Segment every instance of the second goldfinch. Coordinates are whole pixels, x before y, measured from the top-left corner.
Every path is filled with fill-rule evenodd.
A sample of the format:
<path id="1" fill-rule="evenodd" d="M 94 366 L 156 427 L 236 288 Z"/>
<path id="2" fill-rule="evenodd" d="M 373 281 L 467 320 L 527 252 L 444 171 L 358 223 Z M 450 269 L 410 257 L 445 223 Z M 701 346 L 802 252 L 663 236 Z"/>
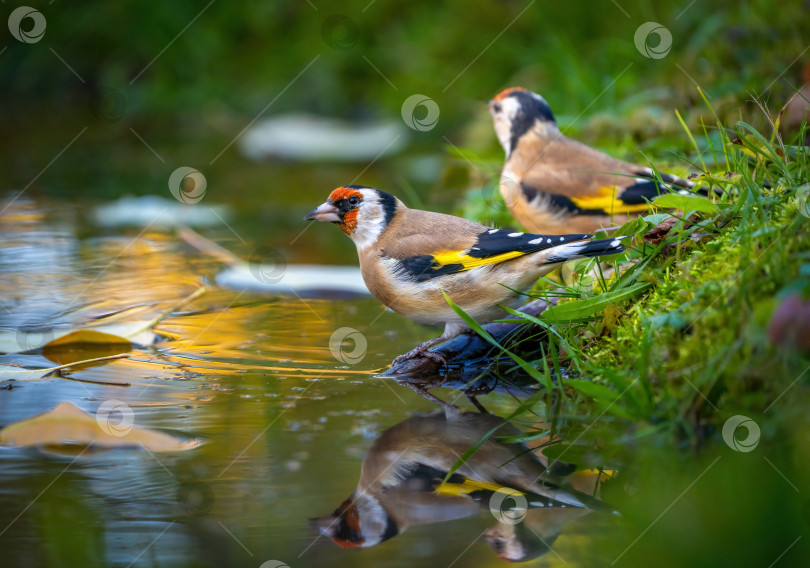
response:
<path id="1" fill-rule="evenodd" d="M 429 347 L 466 331 L 469 327 L 447 302 L 441 291 L 479 323 L 486 323 L 507 315 L 500 305 L 517 306 L 523 299 L 519 293 L 530 289 L 539 278 L 568 260 L 620 253 L 626 249 L 617 238 L 588 241 L 590 234 L 542 235 L 490 228 L 458 217 L 410 208 L 392 195 L 371 187 L 351 185 L 335 189 L 324 203 L 306 215 L 305 219 L 334 223 L 355 242 L 363 278 L 371 294 L 391 309 L 419 323 L 445 326 L 441 337 L 427 341 L 397 360 L 407 359 L 421 353 L 439 355 L 428 351 Z"/>
<path id="2" fill-rule="evenodd" d="M 648 201 L 673 188 L 679 190 L 690 189 L 695 185 L 688 181 L 665 173 L 659 174 L 664 183 L 660 182 L 650 168 L 622 161 L 563 135 L 548 104 L 542 96 L 521 88 L 510 88 L 499 93 L 488 103 L 497 137 L 505 151 L 506 159 L 500 181 L 500 192 L 511 214 L 529 231 L 556 234 L 576 232 L 591 233 L 599 229 L 623 224 L 628 218 L 648 211 Z"/>

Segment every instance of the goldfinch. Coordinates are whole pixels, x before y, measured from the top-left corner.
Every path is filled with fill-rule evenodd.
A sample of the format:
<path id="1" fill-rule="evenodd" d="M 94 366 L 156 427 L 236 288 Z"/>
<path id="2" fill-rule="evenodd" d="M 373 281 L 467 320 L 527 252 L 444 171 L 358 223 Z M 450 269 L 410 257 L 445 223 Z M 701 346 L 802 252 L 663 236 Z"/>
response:
<path id="1" fill-rule="evenodd" d="M 543 461 L 524 444 L 504 442 L 497 438 L 520 435 L 520 430 L 497 416 L 475 413 L 461 413 L 451 418 L 440 412 L 414 416 L 389 428 L 373 443 L 363 461 L 356 490 L 332 514 L 310 520 L 313 527 L 343 548 L 371 547 L 402 533 L 410 526 L 461 519 L 488 509 L 495 515 L 515 510 L 506 508 L 520 500 L 527 510 L 572 509 L 616 513 L 615 509 L 602 501 L 577 489 L 549 471 Z M 441 483 L 461 455 L 491 432 L 497 429 L 450 477 L 447 483 Z M 506 502 L 505 495 L 513 496 L 514 501 Z"/>
<path id="2" fill-rule="evenodd" d="M 394 361 L 411 358 L 420 353 L 442 359 L 440 355 L 427 350 L 432 346 L 469 330 L 467 324 L 449 305 L 441 291 L 478 322 L 486 323 L 507 315 L 499 305 L 515 306 L 521 302 L 520 292 L 528 290 L 542 276 L 568 260 L 619 253 L 625 250 L 619 239 L 588 240 L 590 234 L 545 235 L 495 229 L 453 216 L 409 208 L 393 195 L 371 187 L 350 185 L 333 189 L 327 201 L 306 215 L 305 219 L 335 223 L 356 244 L 362 276 L 371 294 L 391 309 L 419 323 L 445 326 L 441 336 L 425 342 Z"/>
<path id="3" fill-rule="evenodd" d="M 622 161 L 563 135 L 548 104 L 542 96 L 521 88 L 511 88 L 499 92 L 488 104 L 497 138 L 505 151 L 506 159 L 501 175 L 499 189 L 511 214 L 529 231 L 556 234 L 575 232 L 591 233 L 600 229 L 622 224 L 629 218 L 649 210 L 647 201 L 676 187 L 681 190 L 694 188 L 693 183 L 675 176 L 661 173 L 662 185 L 650 168 Z"/>

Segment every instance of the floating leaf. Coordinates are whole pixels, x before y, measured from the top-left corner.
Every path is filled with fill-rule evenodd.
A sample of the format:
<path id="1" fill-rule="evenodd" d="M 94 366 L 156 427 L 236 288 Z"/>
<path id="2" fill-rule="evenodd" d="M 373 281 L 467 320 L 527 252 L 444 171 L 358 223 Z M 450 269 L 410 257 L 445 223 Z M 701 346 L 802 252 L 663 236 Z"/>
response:
<path id="1" fill-rule="evenodd" d="M 130 407 L 121 401 L 110 400 L 102 404 L 95 416 L 84 412 L 70 402 L 62 402 L 48 412 L 11 424 L 0 431 L 0 444 L 15 446 L 83 446 L 95 448 L 113 448 L 141 446 L 152 452 L 162 452 L 190 450 L 200 445 L 202 440 L 196 438 L 184 439 L 159 431 L 133 426 L 134 415 Z M 116 423 L 110 417 L 115 412 L 121 417 L 120 421 Z"/>
<path id="2" fill-rule="evenodd" d="M 195 299 L 205 292 L 205 288 L 199 288 L 195 292 L 153 318 L 148 320 L 141 319 L 133 321 L 119 321 L 129 311 L 125 310 L 100 319 L 87 322 L 80 326 L 44 329 L 40 328 L 34 329 L 0 330 L 0 353 L 16 353 L 34 350 L 44 347 L 50 347 L 84 343 L 114 345 L 151 345 L 155 340 L 155 335 L 152 329 L 163 319 L 175 311 L 178 307 Z"/>
<path id="3" fill-rule="evenodd" d="M 617 290 L 607 292 L 587 299 L 560 304 L 550 307 L 541 313 L 541 318 L 548 322 L 565 322 L 573 320 L 587 318 L 602 311 L 605 307 L 619 301 L 633 297 L 653 285 L 647 282 L 642 282 Z"/>
<path id="4" fill-rule="evenodd" d="M 653 204 L 658 207 L 676 209 L 687 211 L 696 211 L 708 213 L 716 213 L 718 210 L 716 204 L 705 198 L 696 196 L 677 194 L 672 193 L 660 196 L 653 200 Z"/>
<path id="5" fill-rule="evenodd" d="M 11 380 L 18 381 L 34 381 L 43 379 L 53 372 L 98 362 L 130 357 L 127 353 L 114 355 L 83 360 L 48 368 L 36 369 L 28 369 L 12 365 L 0 365 L 0 381 L 7 381 Z"/>

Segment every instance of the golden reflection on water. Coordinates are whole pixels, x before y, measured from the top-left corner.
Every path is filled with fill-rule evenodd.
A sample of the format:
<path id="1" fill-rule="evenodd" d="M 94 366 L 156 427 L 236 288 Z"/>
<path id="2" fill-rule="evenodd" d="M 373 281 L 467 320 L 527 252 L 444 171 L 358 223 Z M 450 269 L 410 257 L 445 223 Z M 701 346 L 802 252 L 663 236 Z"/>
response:
<path id="1" fill-rule="evenodd" d="M 770 538 L 796 539 L 781 528 L 796 525 L 794 489 L 759 455 L 728 452 L 692 460 L 669 448 L 640 457 L 641 480 L 631 486 L 612 485 L 631 495 L 622 505 L 624 529 L 608 523 L 610 515 L 534 514 L 518 530 L 494 524 L 489 511 L 443 523 L 414 525 L 395 538 L 362 550 L 342 550 L 310 528 L 308 519 L 326 514 L 355 490 L 370 448 L 383 432 L 434 406 L 409 389 L 376 376 L 392 359 L 433 333 L 385 310 L 372 298 L 335 301 L 245 293 L 210 286 L 221 264 L 186 248 L 171 232 L 129 230 L 103 235 L 83 223 L 82 216 L 65 205 L 45 213 L 33 201 L 19 200 L 0 217 L 0 329 L 31 323 L 71 328 L 88 319 L 122 311 L 122 317 L 153 317 L 206 284 L 208 293 L 179 308 L 157 325 L 154 345 L 69 345 L 0 356 L 0 363 L 36 368 L 126 351 L 130 358 L 84 366 L 38 382 L 0 383 L 0 427 L 38 415 L 67 400 L 91 415 L 105 402 L 117 400 L 133 411 L 134 425 L 204 439 L 202 446 L 185 452 L 157 454 L 134 448 L 103 451 L 74 447 L 60 454 L 28 448 L 0 447 L 0 544 L 4 566 L 259 566 L 270 560 L 292 567 L 503 566 L 489 543 L 554 542 L 533 566 L 591 566 L 608 564 L 633 542 L 631 565 L 649 565 L 648 559 L 682 558 L 683 530 L 694 543 L 692 565 L 705 565 L 704 551 L 715 553 L 719 542 L 764 542 L 762 530 L 771 530 Z M 333 332 L 340 327 L 354 328 L 368 340 L 368 351 L 355 365 L 334 359 L 328 344 Z M 510 396 L 493 395 L 481 401 L 492 411 L 507 417 L 519 403 Z M 626 433 L 586 416 L 585 430 L 594 426 L 621 440 Z M 754 514 L 738 535 L 740 495 Z M 805 467 L 790 472 L 796 487 L 807 486 Z M 464 401 L 456 392 L 436 389 L 442 399 Z M 796 464 L 806 455 L 808 443 L 795 446 Z M 563 404 L 559 417 L 564 421 L 577 418 Z M 541 429 L 545 420 L 541 403 L 535 425 Z M 316 250 L 305 250 L 306 261 L 318 260 Z"/>
<path id="2" fill-rule="evenodd" d="M 4 448 L 0 475 L 0 544 L 13 542 L 19 556 L 39 565 L 61 557 L 73 565 L 166 565 L 258 565 L 269 559 L 285 560 L 290 565 L 379 565 L 380 556 L 340 559 L 316 537 L 306 520 L 351 487 L 370 439 L 387 426 L 431 405 L 406 389 L 373 377 L 397 354 L 431 333 L 383 310 L 374 299 L 339 301 L 262 296 L 213 287 L 203 296 L 176 311 L 156 327 L 158 338 L 153 346 L 69 345 L 0 357 L 0 362 L 39 368 L 128 350 L 130 358 L 63 372 L 63 376 L 0 391 L 0 418 L 3 426 L 41 413 L 66 399 L 92 414 L 104 400 L 119 400 L 133 410 L 136 425 L 199 436 L 207 441 L 200 448 L 178 455 L 121 450 L 65 456 Z M 147 230 L 139 234 L 77 238 L 82 228 L 63 219 L 52 222 L 30 201 L 20 200 L 4 215 L 0 237 L 0 326 L 13 327 L 23 321 L 74 328 L 88 319 L 124 310 L 140 319 L 160 312 L 206 283 L 222 267 L 214 260 L 196 255 L 170 234 Z M 369 352 L 357 365 L 334 360 L 328 345 L 333 331 L 342 326 L 356 328 L 368 338 Z M 441 550 L 433 550 L 429 557 L 448 563 L 472 542 L 468 527 L 460 526 Z M 402 540 L 403 552 L 415 542 Z M 92 383 L 128 383 L 128 387 Z"/>

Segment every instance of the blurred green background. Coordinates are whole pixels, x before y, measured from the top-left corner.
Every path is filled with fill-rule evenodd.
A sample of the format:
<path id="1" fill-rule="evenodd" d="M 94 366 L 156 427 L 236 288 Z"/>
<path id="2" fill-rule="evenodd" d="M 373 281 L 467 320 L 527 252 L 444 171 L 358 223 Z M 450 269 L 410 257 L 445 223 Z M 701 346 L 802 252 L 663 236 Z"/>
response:
<path id="1" fill-rule="evenodd" d="M 0 200 L 31 199 L 57 218 L 68 209 L 79 240 L 110 231 L 93 225 L 93 207 L 129 195 L 156 195 L 171 200 L 167 179 L 180 165 L 199 169 L 209 182 L 203 205 L 228 205 L 233 227 L 218 226 L 205 232 L 244 258 L 260 244 L 277 248 L 292 262 L 356 264 L 355 248 L 329 227 L 305 232 L 301 218 L 336 186 L 354 181 L 392 191 L 411 205 L 449 212 L 461 210 L 468 190 L 492 187 L 502 158 L 484 103 L 502 88 L 520 85 L 544 95 L 566 133 L 634 162 L 649 158 L 684 172 L 692 146 L 674 114 L 678 109 L 693 132 L 702 133 L 701 120 L 716 123 L 697 89 L 699 85 L 722 120 L 764 126 L 767 119 L 752 100 L 759 97 L 774 115 L 802 83 L 801 71 L 809 59 L 810 2 L 734 1 L 465 1 L 251 2 L 199 1 L 81 2 L 24 0 L 46 17 L 47 29 L 39 42 L 21 43 L 2 25 L 0 45 L 0 125 Z M 626 511 L 621 536 L 608 530 L 596 540 L 571 539 L 561 544 L 565 558 L 584 558 L 580 565 L 605 565 L 634 542 L 622 565 L 718 565 L 724 557 L 730 564 L 767 566 L 792 546 L 791 559 L 808 550 L 807 430 L 783 428 L 801 416 L 784 416 L 778 426 L 764 427 L 764 438 L 783 442 L 768 447 L 768 457 L 734 453 L 719 445 L 704 454 L 687 447 L 628 447 L 629 462 L 621 465 L 635 485 L 613 489 L 639 497 Z M 235 140 L 260 120 L 295 111 L 345 119 L 357 126 L 383 120 L 401 121 L 402 102 L 415 93 L 430 97 L 441 110 L 436 127 L 422 132 L 402 127 L 407 144 L 400 154 L 355 162 L 248 160 Z M 339 404 L 382 414 L 349 460 L 336 446 L 334 432 L 322 432 L 317 439 L 318 475 L 334 467 L 329 450 L 339 455 L 329 508 L 352 489 L 362 452 L 375 435 L 415 409 L 421 401 L 408 396 L 408 405 L 389 410 L 377 400 L 391 395 L 376 382 L 354 376 L 361 387 L 381 391 L 360 398 L 353 382 Z M 638 27 L 653 20 L 672 33 L 671 51 L 659 60 L 645 56 L 633 40 Z M 398 343 L 412 345 L 422 330 L 387 313 L 380 326 L 404 329 Z M 390 548 L 380 547 L 363 556 L 339 556 L 341 562 L 391 563 Z M 303 516 L 322 513 L 312 503 L 305 512 L 276 522 L 309 538 Z M 257 519 L 248 543 L 258 547 L 278 527 Z M 373 339 L 390 351 L 374 357 L 380 369 L 404 346 Z M 293 511 L 302 482 L 312 469 L 284 486 Z M 311 561 L 328 566 L 340 551 L 323 546 Z M 597 429 L 622 443 L 622 433 L 607 419 Z M 241 413 L 230 406 L 210 420 L 218 435 L 224 417 Z M 276 497 L 258 500 L 258 506 L 280 517 Z M 250 434 L 262 432 L 268 416 L 252 416 Z M 268 333 L 282 326 L 280 317 L 261 319 Z M 315 345 L 311 329 L 300 338 L 302 352 Z M 325 303 L 331 309 L 353 313 L 354 303 Z M 0 11 L 6 19 L 20 3 L 5 0 Z M 254 332 L 240 321 L 228 338 Z M 250 470 L 241 479 L 275 483 Z M 440 532 L 421 532 L 439 550 Z M 399 543 L 405 554 L 417 548 L 403 538 Z M 292 319 L 308 328 L 308 311 Z M 348 417 L 334 429 L 347 437 Z M 313 402 L 312 417 L 324 414 L 324 406 Z M 252 503 L 246 490 L 233 503 Z M 221 406 L 236 404 L 233 397 L 217 399 Z M 327 355 L 316 367 L 335 367 Z M 114 230 L 135 236 L 141 227 Z M 479 564 L 495 565 L 494 559 L 479 557 Z"/>
<path id="2" fill-rule="evenodd" d="M 679 108 L 693 127 L 706 111 L 695 86 L 700 84 L 723 119 L 744 116 L 754 123 L 764 122 L 750 100 L 757 94 L 776 111 L 799 84 L 807 38 L 807 2 L 731 1 L 642 2 L 631 0 L 587 2 L 468 1 L 226 2 L 145 0 L 136 4 L 111 2 L 27 2 L 47 18 L 47 31 L 37 43 L 21 43 L 4 30 L 0 70 L 4 96 L 0 114 L 5 133 L 0 150 L 3 193 L 26 188 L 60 197 L 115 198 L 125 193 L 165 195 L 167 176 L 180 164 L 201 169 L 209 181 L 208 201 L 228 201 L 249 211 L 264 210 L 284 227 L 287 219 L 275 218 L 272 209 L 291 206 L 287 193 L 314 199 L 362 171 L 321 162 L 314 168 L 285 164 L 257 165 L 241 157 L 236 143 L 211 162 L 254 118 L 301 111 L 361 121 L 399 117 L 403 100 L 416 92 L 434 99 L 442 112 L 436 127 L 426 132 L 411 131 L 406 155 L 438 155 L 440 162 L 409 162 L 402 158 L 381 160 L 357 181 L 402 194 L 409 185 L 434 208 L 449 209 L 469 182 L 465 174 L 447 175 L 447 142 L 499 160 L 500 155 L 483 103 L 505 86 L 521 85 L 545 95 L 564 128 L 627 158 L 643 160 L 639 152 L 665 142 L 673 152 L 689 148 L 672 111 Z M 671 52 L 659 60 L 643 56 L 634 43 L 635 30 L 648 20 L 658 22 L 672 34 Z M 65 155 L 32 182 L 37 173 L 86 125 L 87 129 Z M 144 141 L 166 161 L 158 162 Z M 2 11 L 10 13 L 15 2 L 7 2 Z"/>

